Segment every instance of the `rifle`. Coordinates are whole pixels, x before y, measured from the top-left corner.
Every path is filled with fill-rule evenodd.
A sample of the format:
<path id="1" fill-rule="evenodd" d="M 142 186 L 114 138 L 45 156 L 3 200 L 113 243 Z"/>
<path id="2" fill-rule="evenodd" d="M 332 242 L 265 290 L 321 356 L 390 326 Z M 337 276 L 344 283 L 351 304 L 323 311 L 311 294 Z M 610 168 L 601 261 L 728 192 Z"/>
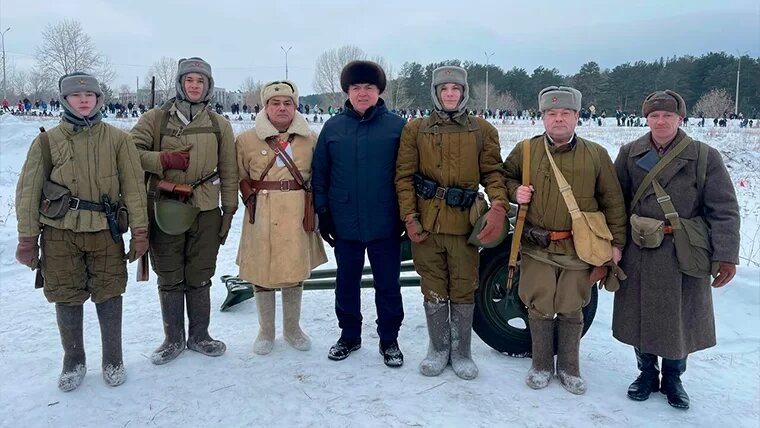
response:
<path id="1" fill-rule="evenodd" d="M 138 282 L 145 282 L 149 280 L 149 259 L 148 252 L 144 253 L 138 260 L 136 280 Z"/>
<path id="2" fill-rule="evenodd" d="M 521 238 L 527 213 L 528 205 L 523 203 L 519 208 L 516 220 L 514 233 L 512 237 L 510 253 L 508 263 L 508 273 L 506 286 L 508 290 L 512 287 L 513 278 L 517 264 L 517 259 L 519 251 Z M 522 185 L 529 186 L 530 176 L 530 147 L 529 140 L 523 140 Z"/>

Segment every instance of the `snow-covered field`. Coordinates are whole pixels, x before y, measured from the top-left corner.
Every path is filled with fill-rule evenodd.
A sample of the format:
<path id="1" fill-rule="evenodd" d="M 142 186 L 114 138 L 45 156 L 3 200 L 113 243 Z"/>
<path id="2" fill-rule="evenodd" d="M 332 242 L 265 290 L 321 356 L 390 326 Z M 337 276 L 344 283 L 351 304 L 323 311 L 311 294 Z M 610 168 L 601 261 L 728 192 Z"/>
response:
<path id="1" fill-rule="evenodd" d="M 589 388 L 585 396 L 572 396 L 555 381 L 545 390 L 533 391 L 523 384 L 531 360 L 503 356 L 473 336 L 473 356 L 481 372 L 476 381 L 461 381 L 450 369 L 437 378 L 421 376 L 416 368 L 426 351 L 428 341 L 421 296 L 417 289 L 403 288 L 406 316 L 398 339 L 406 361 L 401 369 L 386 368 L 378 352 L 372 290 L 362 291 L 365 326 L 363 348 L 340 363 L 326 359 L 326 352 L 340 334 L 333 310 L 334 294 L 330 291 L 309 291 L 304 294 L 302 325 L 314 340 L 311 352 L 296 351 L 282 342 L 279 302 L 277 322 L 278 338 L 273 352 L 265 357 L 253 354 L 252 346 L 258 327 L 254 301 L 247 301 L 226 312 L 217 311 L 227 293 L 218 278 L 212 290 L 212 335 L 226 342 L 229 351 L 220 358 L 209 358 L 188 350 L 167 366 L 153 366 L 147 357 L 164 339 L 155 283 L 136 283 L 131 277 L 124 298 L 124 358 L 128 374 L 127 383 L 117 388 L 106 387 L 101 377 L 99 328 L 93 304 L 85 305 L 85 343 L 90 369 L 81 388 L 64 394 L 55 387 L 62 356 L 54 308 L 33 285 L 34 273 L 15 262 L 16 224 L 14 206 L 15 185 L 29 145 L 41 126 L 52 128 L 57 121 L 0 116 L 0 360 L 0 427 L 280 426 L 350 427 L 443 426 L 519 426 L 542 427 L 589 426 L 715 426 L 758 427 L 760 420 L 760 194 L 760 129 L 688 127 L 687 133 L 718 148 L 723 153 L 739 197 L 742 217 L 742 263 L 732 284 L 714 292 L 718 340 L 717 347 L 691 355 L 683 380 L 693 405 L 687 412 L 672 409 L 660 393 L 641 403 L 629 400 L 624 393 L 637 374 L 633 350 L 611 338 L 612 295 L 602 290 L 595 322 L 581 343 L 581 366 Z M 620 145 L 643 134 L 647 128 L 617 128 L 609 118 L 603 127 L 582 126 L 577 133 L 605 145 L 614 159 Z M 234 261 L 243 217 L 239 210 L 226 246 L 221 249 L 217 276 L 238 273 Z M 498 124 L 504 157 L 518 140 L 540 133 L 540 124 Z M 250 121 L 232 122 L 236 134 L 252 126 Z M 108 120 L 128 130 L 136 120 Z M 129 274 L 135 274 L 136 265 L 129 265 Z"/>

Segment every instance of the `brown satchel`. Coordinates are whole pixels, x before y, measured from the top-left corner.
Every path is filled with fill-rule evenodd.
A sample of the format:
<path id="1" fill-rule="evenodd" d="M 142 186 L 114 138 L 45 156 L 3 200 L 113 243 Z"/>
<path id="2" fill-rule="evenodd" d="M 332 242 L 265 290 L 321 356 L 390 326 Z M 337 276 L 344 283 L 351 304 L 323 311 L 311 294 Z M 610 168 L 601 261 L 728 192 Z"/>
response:
<path id="1" fill-rule="evenodd" d="M 283 162 L 290 172 L 297 184 L 303 188 L 305 193 L 305 204 L 303 222 L 303 227 L 306 232 L 312 232 L 316 230 L 316 214 L 314 205 L 312 189 L 310 183 L 306 183 L 302 175 L 298 169 L 290 155 L 285 151 L 281 150 L 276 141 L 276 137 L 270 137 L 265 141 L 275 153 Z M 290 144 L 296 134 L 292 134 L 288 140 Z"/>

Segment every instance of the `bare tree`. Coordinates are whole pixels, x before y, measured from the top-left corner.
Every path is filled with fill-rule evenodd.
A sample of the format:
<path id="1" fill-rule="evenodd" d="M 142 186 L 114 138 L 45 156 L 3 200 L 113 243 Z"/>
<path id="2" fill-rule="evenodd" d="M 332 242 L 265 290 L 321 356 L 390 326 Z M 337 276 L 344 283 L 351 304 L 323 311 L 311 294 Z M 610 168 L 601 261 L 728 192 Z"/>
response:
<path id="1" fill-rule="evenodd" d="M 727 112 L 731 112 L 734 106 L 734 102 L 726 90 L 715 88 L 701 97 L 694 106 L 693 111 L 696 115 L 702 114 L 706 117 L 711 117 L 713 118 L 720 117 Z"/>
<path id="2" fill-rule="evenodd" d="M 156 77 L 156 92 L 164 95 L 168 100 L 175 92 L 176 85 L 175 81 L 177 72 L 177 59 L 170 57 L 162 56 L 159 60 L 153 63 L 148 70 L 145 81 L 150 82 L 151 77 Z"/>
<path id="3" fill-rule="evenodd" d="M 29 84 L 29 92 L 30 100 L 46 99 L 48 95 L 50 95 L 56 86 L 46 74 L 38 70 L 34 70 L 28 74 Z"/>
<path id="4" fill-rule="evenodd" d="M 261 107 L 261 101 L 260 94 L 263 84 L 261 81 L 257 81 L 250 76 L 245 78 L 240 88 L 240 89 L 244 94 L 244 103 L 251 107 L 251 108 L 257 104 Z"/>
<path id="5" fill-rule="evenodd" d="M 28 72 L 21 70 L 23 71 L 14 71 L 9 74 L 8 81 L 13 92 L 18 98 L 22 98 L 26 96 L 31 92 L 31 88 L 29 74 Z"/>
<path id="6" fill-rule="evenodd" d="M 97 50 L 90 36 L 85 33 L 77 20 L 64 20 L 54 25 L 49 23 L 41 33 L 42 44 L 37 47 L 35 57 L 39 71 L 52 78 L 56 78 L 63 75 L 77 71 L 94 73 L 103 62 L 102 56 Z"/>
<path id="7" fill-rule="evenodd" d="M 101 56 L 101 62 L 96 69 L 93 70 L 93 72 L 96 77 L 101 84 L 106 86 L 110 86 L 115 79 L 117 74 L 115 69 L 109 57 L 104 55 L 105 56 Z"/>
<path id="8" fill-rule="evenodd" d="M 489 82 L 488 95 L 488 104 L 491 110 L 497 109 L 514 111 L 520 107 L 518 101 L 514 98 L 510 92 L 506 91 L 502 92 L 498 91 L 494 85 Z M 470 99 L 469 108 L 480 110 L 485 110 L 485 83 L 481 82 L 474 85 L 470 89 Z"/>
<path id="9" fill-rule="evenodd" d="M 340 84 L 340 74 L 344 66 L 349 62 L 355 60 L 361 60 L 367 58 L 366 53 L 361 49 L 352 45 L 345 45 L 339 48 L 335 48 L 324 52 L 317 58 L 314 80 L 314 89 L 324 94 L 324 98 L 329 105 L 338 106 L 341 102 L 343 98 L 342 91 Z"/>

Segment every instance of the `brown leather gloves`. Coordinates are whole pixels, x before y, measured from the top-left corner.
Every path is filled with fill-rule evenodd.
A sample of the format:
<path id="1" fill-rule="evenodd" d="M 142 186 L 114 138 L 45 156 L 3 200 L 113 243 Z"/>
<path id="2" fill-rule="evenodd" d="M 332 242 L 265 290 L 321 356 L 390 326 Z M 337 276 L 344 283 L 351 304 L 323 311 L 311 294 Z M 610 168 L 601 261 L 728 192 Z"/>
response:
<path id="1" fill-rule="evenodd" d="M 407 232 L 407 234 L 412 242 L 419 243 L 423 242 L 429 236 L 429 232 L 425 231 L 419 221 L 419 213 L 413 213 L 405 216 L 405 225 Z"/>
<path id="2" fill-rule="evenodd" d="M 131 263 L 143 256 L 147 252 L 149 247 L 148 238 L 148 233 L 147 229 L 139 228 L 131 231 L 132 236 L 130 240 L 129 249 L 126 259 Z"/>
<path id="3" fill-rule="evenodd" d="M 221 245 L 225 244 L 231 225 L 235 212 L 235 210 L 230 210 L 222 207 L 222 223 L 220 229 L 219 234 Z"/>
<path id="4" fill-rule="evenodd" d="M 160 152 L 159 158 L 162 166 L 165 170 L 172 169 L 183 170 L 187 170 L 188 166 L 189 166 L 190 156 L 189 152 L 185 151 L 174 151 L 172 152 Z"/>
<path id="5" fill-rule="evenodd" d="M 16 252 L 16 260 L 20 263 L 28 267 L 33 270 L 37 268 L 39 264 L 39 253 L 40 251 L 38 243 L 38 237 L 19 237 Z"/>

